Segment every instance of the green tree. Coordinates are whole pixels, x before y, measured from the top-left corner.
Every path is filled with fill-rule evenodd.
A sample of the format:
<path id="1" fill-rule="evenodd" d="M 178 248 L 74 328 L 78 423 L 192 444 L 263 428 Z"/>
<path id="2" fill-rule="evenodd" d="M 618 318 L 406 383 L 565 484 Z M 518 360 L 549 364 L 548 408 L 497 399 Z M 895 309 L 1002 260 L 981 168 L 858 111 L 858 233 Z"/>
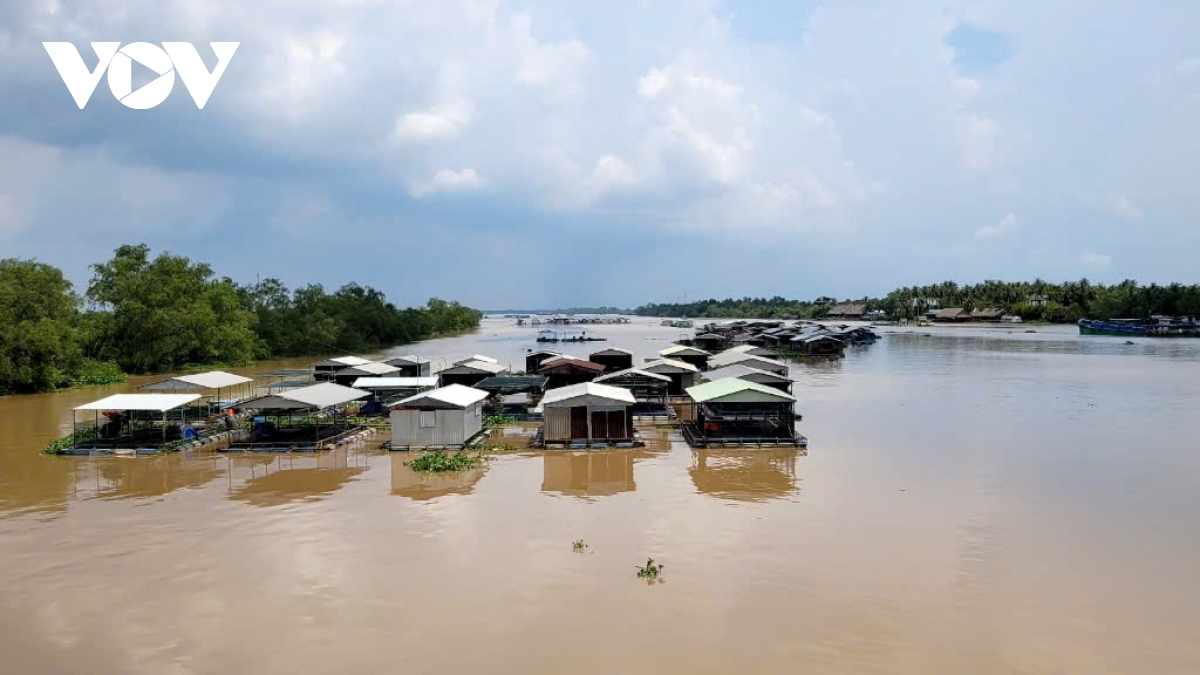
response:
<path id="1" fill-rule="evenodd" d="M 9 259 L 0 261 L 0 391 L 28 392 L 51 389 L 68 384 L 83 362 L 77 326 L 79 299 L 59 269 L 33 261 Z"/>

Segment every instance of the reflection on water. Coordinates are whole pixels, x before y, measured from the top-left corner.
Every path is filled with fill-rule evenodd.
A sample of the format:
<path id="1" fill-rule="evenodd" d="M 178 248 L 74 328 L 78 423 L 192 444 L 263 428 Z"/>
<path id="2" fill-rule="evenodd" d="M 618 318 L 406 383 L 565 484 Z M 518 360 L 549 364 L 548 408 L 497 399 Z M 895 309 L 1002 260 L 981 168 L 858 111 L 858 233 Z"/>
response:
<path id="1" fill-rule="evenodd" d="M 576 453 L 546 451 L 542 458 L 543 466 L 542 492 L 578 497 L 607 496 L 636 490 L 634 479 L 635 456 L 645 454 L 632 451 L 611 450 Z"/>
<path id="2" fill-rule="evenodd" d="M 296 502 L 315 502 L 339 490 L 367 469 L 368 456 L 353 448 L 341 447 L 326 453 L 316 454 L 290 454 L 271 457 L 231 455 L 228 459 L 229 499 L 258 506 L 274 506 Z"/>
<path id="3" fill-rule="evenodd" d="M 762 501 L 786 497 L 798 492 L 796 473 L 797 458 L 806 454 L 804 449 L 791 448 L 787 449 L 739 449 L 693 450 L 689 474 L 698 492 L 718 498 L 735 501 Z"/>
<path id="4" fill-rule="evenodd" d="M 390 454 L 391 476 L 391 494 L 406 497 L 415 501 L 423 501 L 449 495 L 469 495 L 474 489 L 475 485 L 487 471 L 488 463 L 484 462 L 464 471 L 438 473 L 414 471 L 406 464 L 421 455 L 419 453 L 395 452 Z"/>

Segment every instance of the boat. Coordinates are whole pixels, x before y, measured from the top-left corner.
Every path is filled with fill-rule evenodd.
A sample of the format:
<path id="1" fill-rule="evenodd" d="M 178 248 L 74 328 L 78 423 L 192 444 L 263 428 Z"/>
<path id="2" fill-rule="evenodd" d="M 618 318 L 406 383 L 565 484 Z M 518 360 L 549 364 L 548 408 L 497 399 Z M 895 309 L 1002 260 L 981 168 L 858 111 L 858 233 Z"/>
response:
<path id="1" fill-rule="evenodd" d="M 1144 319 L 1112 319 L 1105 321 L 1089 319 L 1080 319 L 1078 324 L 1081 335 L 1128 337 L 1134 336 L 1153 337 L 1200 337 L 1200 325 L 1190 319 L 1178 319 L 1171 317 Z"/>
<path id="2" fill-rule="evenodd" d="M 565 342 L 569 343 L 590 342 L 606 341 L 606 338 L 583 336 L 562 337 L 541 335 L 537 338 L 537 342 L 542 343 L 552 343 Z"/>

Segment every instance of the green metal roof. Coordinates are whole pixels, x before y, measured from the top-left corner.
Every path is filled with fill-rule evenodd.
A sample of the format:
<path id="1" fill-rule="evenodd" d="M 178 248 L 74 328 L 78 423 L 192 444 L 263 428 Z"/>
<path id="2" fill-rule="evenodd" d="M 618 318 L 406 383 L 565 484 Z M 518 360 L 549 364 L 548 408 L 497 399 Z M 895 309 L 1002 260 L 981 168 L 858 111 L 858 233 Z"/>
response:
<path id="1" fill-rule="evenodd" d="M 758 383 L 731 377 L 687 388 L 686 392 L 694 401 L 701 403 L 734 397 L 737 402 L 795 402 L 796 398 L 783 391 Z"/>

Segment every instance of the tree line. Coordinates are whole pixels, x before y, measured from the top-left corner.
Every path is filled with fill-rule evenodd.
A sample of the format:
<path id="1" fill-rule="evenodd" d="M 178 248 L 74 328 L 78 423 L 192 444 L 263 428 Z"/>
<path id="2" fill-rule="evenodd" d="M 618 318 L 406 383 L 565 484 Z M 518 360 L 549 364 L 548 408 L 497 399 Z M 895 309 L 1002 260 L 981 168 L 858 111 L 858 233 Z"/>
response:
<path id="1" fill-rule="evenodd" d="M 457 303 L 434 298 L 421 308 L 398 308 L 378 290 L 351 283 L 330 294 L 318 283 L 291 290 L 273 277 L 248 286 L 217 276 L 209 265 L 163 252 L 153 257 L 147 245 L 121 245 L 110 260 L 92 266 L 92 279 L 81 296 L 58 268 L 34 260 L 0 259 L 0 393 L 45 391 L 75 384 L 119 381 L 125 373 L 148 373 L 217 365 L 237 365 L 264 358 L 365 351 L 477 329 L 482 313 Z"/>
<path id="2" fill-rule="evenodd" d="M 881 310 L 894 319 L 917 318 L 934 309 L 956 307 L 967 309 L 998 308 L 1009 314 L 1020 315 L 1025 321 L 1074 322 L 1080 319 L 1145 318 L 1153 315 L 1200 316 L 1200 285 L 1158 284 L 1141 285 L 1130 279 L 1114 285 L 1095 284 L 1086 279 L 1061 283 L 1052 283 L 1038 279 L 1031 282 L 985 281 L 979 284 L 959 285 L 951 281 L 924 286 L 901 287 L 880 298 L 866 298 L 846 301 L 864 305 L 864 310 Z M 695 318 L 740 318 L 821 319 L 836 305 L 827 300 L 817 301 L 790 300 L 777 296 L 772 298 L 711 299 L 685 303 L 654 303 L 641 306 L 634 310 L 637 315 Z"/>

